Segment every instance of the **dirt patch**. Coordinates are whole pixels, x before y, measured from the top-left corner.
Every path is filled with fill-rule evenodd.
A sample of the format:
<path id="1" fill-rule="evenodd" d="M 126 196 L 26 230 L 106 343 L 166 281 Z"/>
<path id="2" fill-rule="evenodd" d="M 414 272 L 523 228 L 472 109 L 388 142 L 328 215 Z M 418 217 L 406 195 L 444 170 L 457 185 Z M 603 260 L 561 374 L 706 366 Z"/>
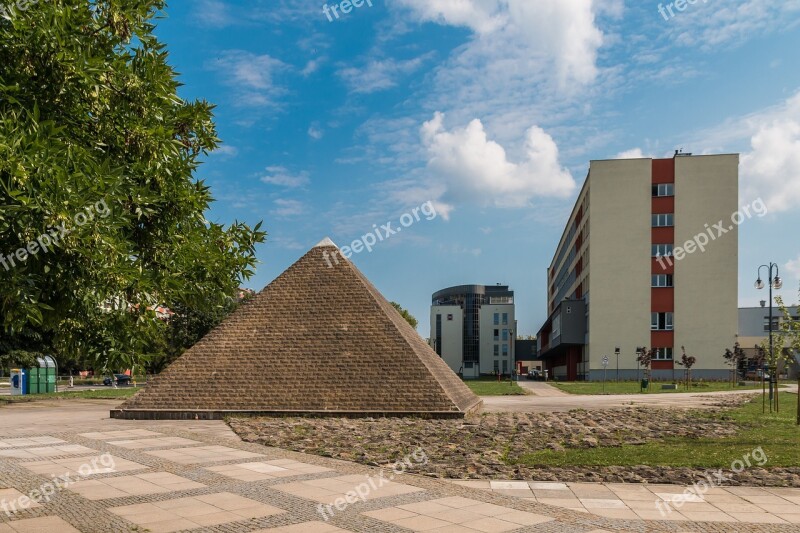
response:
<path id="1" fill-rule="evenodd" d="M 690 410 L 655 410 L 641 407 L 594 411 L 577 410 L 566 413 L 489 413 L 466 420 L 430 420 L 411 418 L 350 419 L 346 418 L 232 418 L 229 422 L 232 429 L 245 441 L 371 465 L 385 465 L 422 446 L 428 458 L 427 465 L 415 465 L 412 471 L 429 476 L 456 479 L 511 479 L 607 482 L 692 483 L 702 477 L 703 469 L 640 466 L 589 468 L 535 468 L 515 464 L 515 458 L 538 450 L 619 446 L 623 444 L 641 444 L 669 437 L 703 438 L 733 436 L 739 429 L 731 423 L 707 416 L 747 402 L 747 398 L 728 398 L 725 406 L 704 410 L 703 414 Z M 736 476 L 731 483 L 777 486 L 800 486 L 800 468 L 767 470 L 750 468 Z"/>

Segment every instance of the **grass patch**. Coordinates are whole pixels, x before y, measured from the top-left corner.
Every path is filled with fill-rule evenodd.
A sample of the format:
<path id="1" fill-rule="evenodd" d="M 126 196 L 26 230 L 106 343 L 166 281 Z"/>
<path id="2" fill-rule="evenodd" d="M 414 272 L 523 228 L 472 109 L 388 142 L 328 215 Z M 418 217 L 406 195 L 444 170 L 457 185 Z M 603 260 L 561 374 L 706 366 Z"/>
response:
<path id="1" fill-rule="evenodd" d="M 516 395 L 524 395 L 527 393 L 516 382 L 502 381 L 498 382 L 496 378 L 483 378 L 474 380 L 465 380 L 464 382 L 477 396 L 493 396 Z"/>
<path id="2" fill-rule="evenodd" d="M 745 386 L 732 386 L 727 382 L 698 382 L 692 384 L 691 390 L 687 390 L 684 383 L 678 383 L 676 390 L 663 390 L 660 385 L 672 384 L 672 382 L 652 382 L 649 390 L 645 390 L 642 394 L 683 393 L 714 392 L 736 390 L 761 390 L 761 383 L 750 383 Z M 548 382 L 552 385 L 567 393 L 581 395 L 590 395 L 603 394 L 603 382 Z M 612 382 L 606 381 L 605 386 L 605 394 L 640 394 L 640 383 L 628 381 L 618 382 Z"/>
<path id="3" fill-rule="evenodd" d="M 109 388 L 94 390 L 66 391 L 48 394 L 38 394 L 19 396 L 0 396 L 0 404 L 5 404 L 36 401 L 54 399 L 108 399 L 127 398 L 132 396 L 140 389 L 136 387 L 121 387 L 116 389 L 109 387 Z"/>
<path id="4" fill-rule="evenodd" d="M 545 450 L 523 455 L 516 459 L 510 458 L 510 464 L 521 464 L 533 467 L 608 466 L 633 466 L 637 465 L 656 466 L 717 468 L 730 468 L 732 462 L 761 447 L 768 458 L 767 467 L 796 467 L 800 462 L 800 426 L 796 426 L 797 396 L 789 393 L 780 393 L 780 414 L 762 414 L 762 398 L 757 397 L 740 408 L 720 414 L 711 414 L 699 412 L 697 416 L 706 416 L 737 425 L 742 429 L 737 436 L 724 438 L 671 438 L 636 446 L 628 445 L 582 449 L 569 449 L 562 451 Z"/>

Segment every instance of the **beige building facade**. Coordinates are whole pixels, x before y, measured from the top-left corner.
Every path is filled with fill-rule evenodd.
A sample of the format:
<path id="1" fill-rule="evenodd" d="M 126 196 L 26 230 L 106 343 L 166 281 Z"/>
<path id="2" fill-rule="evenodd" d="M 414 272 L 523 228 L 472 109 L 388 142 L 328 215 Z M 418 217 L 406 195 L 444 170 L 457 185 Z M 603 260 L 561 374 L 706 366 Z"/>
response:
<path id="1" fill-rule="evenodd" d="M 697 156 L 678 154 L 673 158 L 592 161 L 588 175 L 574 207 L 548 271 L 548 319 L 537 336 L 540 355 L 552 376 L 564 380 L 603 379 L 603 358 L 608 356 L 607 379 L 636 379 L 643 376 L 636 362 L 637 347 L 657 348 L 652 368 L 655 378 L 668 379 L 682 375 L 683 369 L 678 364 L 684 345 L 688 354 L 698 358 L 692 374 L 699 378 L 724 379 L 726 371 L 721 353 L 734 343 L 737 330 L 738 273 L 738 155 Z M 575 316 L 576 302 L 585 304 L 584 316 Z"/>

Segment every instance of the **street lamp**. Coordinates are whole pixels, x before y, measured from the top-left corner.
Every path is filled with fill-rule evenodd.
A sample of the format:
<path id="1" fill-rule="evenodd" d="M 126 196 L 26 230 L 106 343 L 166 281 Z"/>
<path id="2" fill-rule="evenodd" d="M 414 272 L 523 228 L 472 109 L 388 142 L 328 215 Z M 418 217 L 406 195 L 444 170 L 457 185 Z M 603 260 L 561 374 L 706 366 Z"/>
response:
<path id="1" fill-rule="evenodd" d="M 621 351 L 620 347 L 616 345 L 615 349 L 616 363 L 616 381 L 619 382 L 619 358 Z"/>
<path id="2" fill-rule="evenodd" d="M 509 366 L 510 378 L 510 385 L 513 385 L 514 378 L 514 374 L 515 362 L 513 356 L 513 348 L 515 343 L 514 338 L 514 333 L 513 329 L 509 329 L 509 356 L 510 362 Z"/>
<path id="3" fill-rule="evenodd" d="M 765 285 L 761 277 L 761 268 L 768 268 L 769 300 L 769 354 L 770 362 L 774 361 L 773 334 L 773 289 L 777 290 L 782 288 L 782 280 L 779 275 L 778 265 L 770 261 L 769 265 L 761 265 L 758 269 L 758 276 L 754 285 L 757 290 L 763 289 Z M 771 374 L 769 384 L 770 411 L 772 411 L 773 387 L 773 382 L 777 383 L 777 378 L 776 374 L 777 368 L 777 364 L 775 368 L 770 368 Z M 762 381 L 764 370 L 762 367 Z"/>

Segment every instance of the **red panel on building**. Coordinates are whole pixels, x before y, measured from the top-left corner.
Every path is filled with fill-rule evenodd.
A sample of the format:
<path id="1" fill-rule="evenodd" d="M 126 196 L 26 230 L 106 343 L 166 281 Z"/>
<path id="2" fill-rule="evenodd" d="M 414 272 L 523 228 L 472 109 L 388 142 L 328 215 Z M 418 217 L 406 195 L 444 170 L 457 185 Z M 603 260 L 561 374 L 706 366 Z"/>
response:
<path id="1" fill-rule="evenodd" d="M 652 167 L 652 184 L 669 183 L 674 183 L 675 167 L 674 157 L 669 159 L 654 159 Z"/>
<path id="2" fill-rule="evenodd" d="M 651 368 L 654 370 L 672 370 L 674 367 L 674 362 L 672 361 L 658 360 L 660 361 L 652 361 Z"/>
<path id="3" fill-rule="evenodd" d="M 663 257 L 659 258 L 652 258 L 652 267 L 651 272 L 654 274 L 674 274 L 674 257 Z"/>
<path id="4" fill-rule="evenodd" d="M 656 214 L 667 213 L 675 213 L 675 196 L 663 196 L 661 197 L 652 197 L 652 213 Z"/>
<path id="5" fill-rule="evenodd" d="M 651 288 L 651 312 L 674 312 L 674 288 Z"/>
<path id="6" fill-rule="evenodd" d="M 651 347 L 661 348 L 662 347 L 674 347 L 674 331 L 651 331 Z"/>
<path id="7" fill-rule="evenodd" d="M 652 243 L 657 244 L 670 243 L 674 243 L 674 227 L 653 227 L 651 233 Z"/>

